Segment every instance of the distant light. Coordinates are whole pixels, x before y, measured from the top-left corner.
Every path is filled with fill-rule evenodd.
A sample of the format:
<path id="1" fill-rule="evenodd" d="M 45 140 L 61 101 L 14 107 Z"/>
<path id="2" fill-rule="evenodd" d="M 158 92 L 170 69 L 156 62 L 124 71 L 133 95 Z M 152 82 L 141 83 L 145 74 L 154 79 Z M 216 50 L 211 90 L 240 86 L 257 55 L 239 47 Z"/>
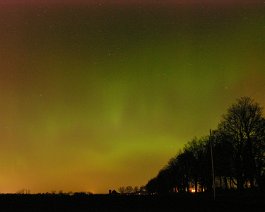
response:
<path id="1" fill-rule="evenodd" d="M 193 188 L 189 191 L 191 191 L 191 193 L 195 193 L 195 189 Z"/>

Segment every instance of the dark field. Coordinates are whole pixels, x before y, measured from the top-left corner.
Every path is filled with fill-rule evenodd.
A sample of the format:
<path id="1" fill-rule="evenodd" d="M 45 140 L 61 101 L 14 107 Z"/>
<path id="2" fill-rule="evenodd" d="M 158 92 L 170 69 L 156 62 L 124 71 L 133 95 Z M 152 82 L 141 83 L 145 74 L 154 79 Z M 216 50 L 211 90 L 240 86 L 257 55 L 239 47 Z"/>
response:
<path id="1" fill-rule="evenodd" d="M 42 195 L 25 195 L 6 194 L 4 195 L 0 195 L 0 211 L 77 211 L 152 211 L 227 211 L 264 211 L 265 209 L 264 197 L 262 194 L 254 195 L 237 195 L 233 194 L 217 195 L 217 199 L 213 201 L 210 196 L 205 194 L 195 195 L 192 194 L 188 195 L 159 195 L 161 196 L 153 195 L 133 195 L 129 196 L 123 195 L 72 195 L 74 196 L 66 195 L 52 195 L 48 194 Z"/>

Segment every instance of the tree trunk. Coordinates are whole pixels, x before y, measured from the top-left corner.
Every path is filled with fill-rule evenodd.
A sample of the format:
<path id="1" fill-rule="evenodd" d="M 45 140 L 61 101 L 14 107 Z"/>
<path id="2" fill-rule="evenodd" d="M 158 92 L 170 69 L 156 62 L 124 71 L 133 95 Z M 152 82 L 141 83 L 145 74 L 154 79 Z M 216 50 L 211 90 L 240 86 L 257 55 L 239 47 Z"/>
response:
<path id="1" fill-rule="evenodd" d="M 227 177 L 224 177 L 224 185 L 226 191 L 228 188 L 228 186 Z"/>
<path id="2" fill-rule="evenodd" d="M 244 181 L 242 175 L 238 175 L 237 178 L 237 189 L 240 191 L 242 191 L 244 187 Z"/>
<path id="3" fill-rule="evenodd" d="M 195 180 L 195 193 L 197 193 L 198 185 L 197 186 L 198 182 L 196 177 Z"/>

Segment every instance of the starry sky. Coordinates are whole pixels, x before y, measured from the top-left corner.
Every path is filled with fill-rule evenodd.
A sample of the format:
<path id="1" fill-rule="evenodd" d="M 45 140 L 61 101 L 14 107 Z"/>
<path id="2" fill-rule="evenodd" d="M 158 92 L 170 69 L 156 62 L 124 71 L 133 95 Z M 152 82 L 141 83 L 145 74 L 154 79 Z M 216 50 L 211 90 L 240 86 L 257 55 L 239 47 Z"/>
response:
<path id="1" fill-rule="evenodd" d="M 48 1 L 10 1 L 0 0 L 0 193 L 16 192 L 24 188 L 30 189 L 32 193 L 58 191 L 88 191 L 102 194 L 125 185 L 142 186 L 152 177 L 193 137 L 207 135 L 210 128 L 214 129 L 227 109 L 238 97 L 249 96 L 265 107 L 265 13 L 264 4 L 257 1 L 194 1 L 126 1 L 63 1 L 56 0 L 52 3 Z"/>

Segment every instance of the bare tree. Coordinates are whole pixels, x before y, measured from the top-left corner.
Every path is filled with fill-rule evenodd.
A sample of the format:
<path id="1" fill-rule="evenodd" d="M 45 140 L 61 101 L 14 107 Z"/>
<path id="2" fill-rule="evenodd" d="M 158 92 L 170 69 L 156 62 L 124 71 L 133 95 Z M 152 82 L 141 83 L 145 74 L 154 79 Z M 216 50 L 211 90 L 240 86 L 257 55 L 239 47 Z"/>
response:
<path id="1" fill-rule="evenodd" d="M 253 150 L 255 145 L 256 145 L 258 134 L 261 130 L 260 130 L 262 119 L 262 109 L 259 104 L 254 102 L 251 98 L 247 97 L 243 97 L 238 99 L 236 104 L 234 104 L 228 109 L 227 114 L 223 116 L 223 119 L 219 126 L 219 129 L 226 134 L 232 137 L 235 153 L 235 160 L 237 180 L 237 185 L 239 189 L 243 189 L 243 185 L 246 180 L 250 182 L 251 187 L 254 187 L 254 179 L 256 172 L 256 167 L 254 154 Z"/>
<path id="2" fill-rule="evenodd" d="M 126 193 L 126 188 L 123 186 L 122 186 L 118 188 L 118 191 L 122 194 Z"/>
<path id="3" fill-rule="evenodd" d="M 132 186 L 127 186 L 125 189 L 125 193 L 130 194 L 134 192 L 132 191 L 134 191 Z"/>

